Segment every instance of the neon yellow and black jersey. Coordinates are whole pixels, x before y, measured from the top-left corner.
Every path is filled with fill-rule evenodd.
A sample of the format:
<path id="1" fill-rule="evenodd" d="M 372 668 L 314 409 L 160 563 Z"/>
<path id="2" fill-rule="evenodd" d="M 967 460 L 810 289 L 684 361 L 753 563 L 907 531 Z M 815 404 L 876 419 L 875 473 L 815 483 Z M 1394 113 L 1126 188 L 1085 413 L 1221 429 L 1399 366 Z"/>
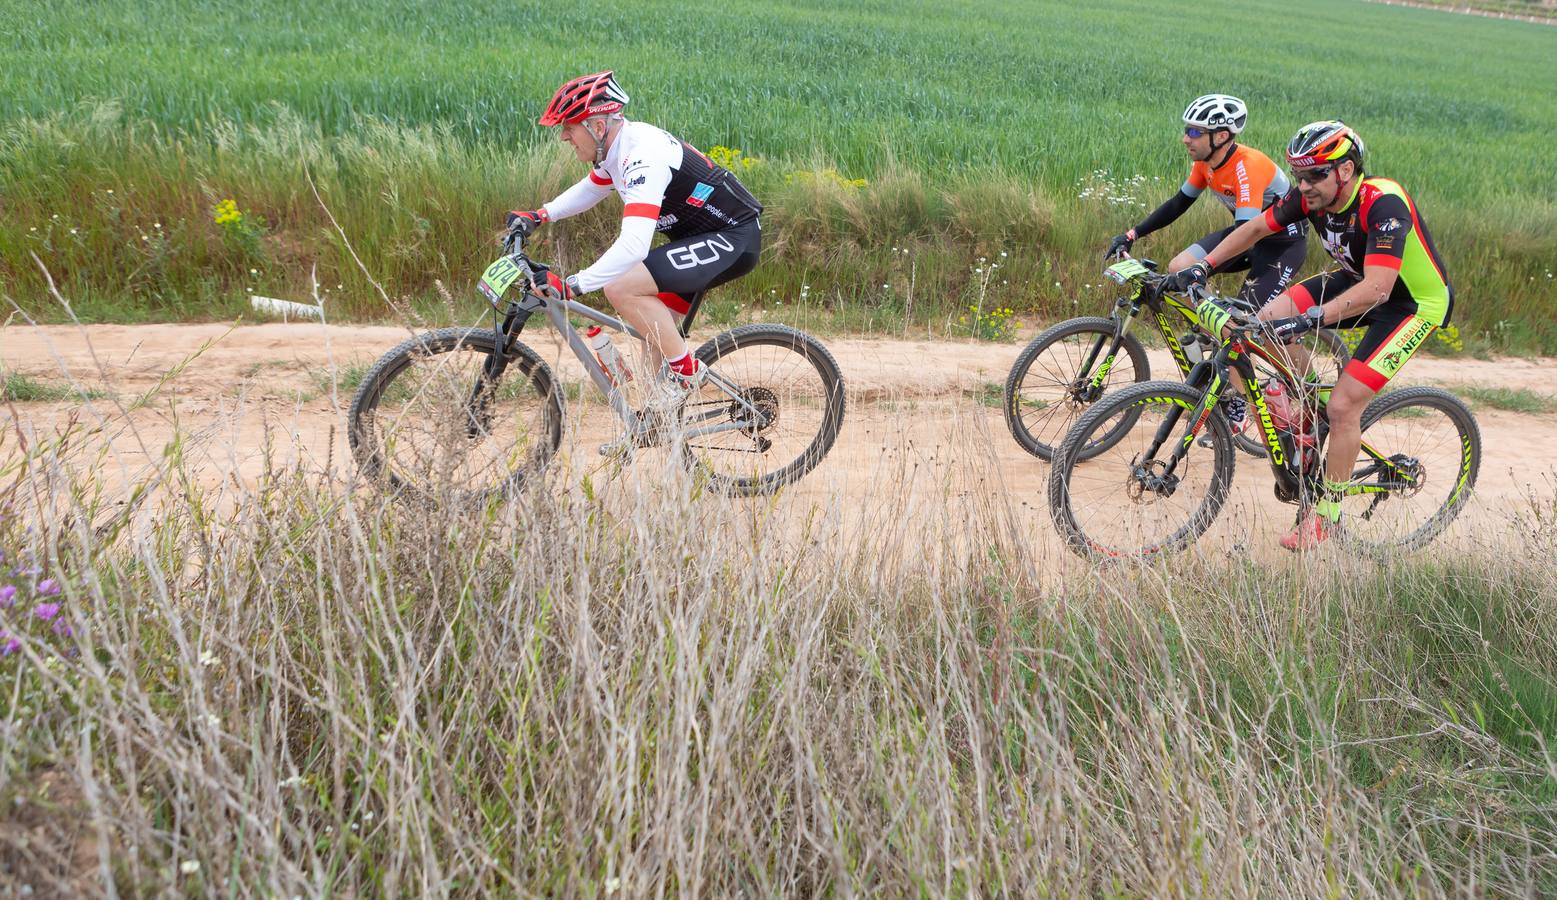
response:
<path id="1" fill-rule="evenodd" d="M 1410 196 L 1397 182 L 1371 176 L 1359 182 L 1350 201 L 1338 213 L 1309 209 L 1299 190 L 1294 188 L 1265 211 L 1266 225 L 1277 232 L 1307 217 L 1329 253 L 1346 273 L 1360 280 L 1365 266 L 1386 266 L 1397 270 L 1400 274 L 1385 305 L 1398 307 L 1401 312 L 1413 314 L 1437 327 L 1447 324 L 1451 316 L 1453 291 L 1429 233 Z"/>

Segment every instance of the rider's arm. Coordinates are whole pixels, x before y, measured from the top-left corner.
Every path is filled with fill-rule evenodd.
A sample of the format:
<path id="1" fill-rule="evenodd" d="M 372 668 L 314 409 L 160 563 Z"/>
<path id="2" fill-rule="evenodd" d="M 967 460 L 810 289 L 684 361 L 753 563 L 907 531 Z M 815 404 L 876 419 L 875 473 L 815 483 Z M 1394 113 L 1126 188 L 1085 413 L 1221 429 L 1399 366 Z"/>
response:
<path id="1" fill-rule="evenodd" d="M 1137 225 L 1127 233 L 1131 240 L 1136 240 L 1171 224 L 1192 206 L 1203 188 L 1194 186 L 1194 173 L 1181 187 L 1180 191 L 1159 206 Z"/>
<path id="2" fill-rule="evenodd" d="M 1244 222 L 1227 235 L 1203 260 L 1209 271 L 1214 273 L 1219 265 L 1228 260 L 1236 259 L 1260 240 L 1276 231 L 1270 225 L 1267 217 L 1254 217 Z"/>
<path id="3" fill-rule="evenodd" d="M 1300 193 L 1294 189 L 1266 209 L 1263 216 L 1259 215 L 1246 220 L 1223 239 L 1203 260 L 1213 273 L 1219 264 L 1237 258 L 1260 240 L 1285 228 L 1306 216 L 1307 209 Z"/>
<path id="4" fill-rule="evenodd" d="M 599 169 L 592 169 L 588 176 L 581 180 L 543 207 L 549 219 L 554 221 L 576 215 L 588 210 L 597 204 L 612 192 L 611 178 Z"/>
<path id="5" fill-rule="evenodd" d="M 595 263 L 574 275 L 579 292 L 589 292 L 603 287 L 639 263 L 648 255 L 665 193 L 672 174 L 668 165 L 649 163 L 632 164 L 621 176 L 626 182 L 626 188 L 621 192 L 624 205 L 621 232 L 616 240 Z"/>
<path id="6" fill-rule="evenodd" d="M 1323 305 L 1324 321 L 1330 323 L 1363 314 L 1389 298 L 1398 279 L 1407 240 L 1413 229 L 1411 210 L 1403 198 L 1391 194 L 1378 197 L 1370 206 L 1366 225 L 1368 237 L 1363 263 L 1363 276 L 1360 282 Z"/>

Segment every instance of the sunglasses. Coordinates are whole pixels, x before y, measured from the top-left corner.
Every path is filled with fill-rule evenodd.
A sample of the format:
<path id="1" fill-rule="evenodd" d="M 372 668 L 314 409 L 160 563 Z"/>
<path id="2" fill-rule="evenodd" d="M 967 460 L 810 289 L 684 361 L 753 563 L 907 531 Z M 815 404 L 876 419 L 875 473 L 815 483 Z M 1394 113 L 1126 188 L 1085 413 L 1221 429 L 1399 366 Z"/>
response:
<path id="1" fill-rule="evenodd" d="M 1209 131 L 1190 126 L 1184 128 L 1184 134 L 1191 139 L 1197 139 L 1210 133 Z"/>
<path id="2" fill-rule="evenodd" d="M 1293 177 L 1300 184 L 1317 184 L 1326 180 L 1334 169 L 1336 165 L 1328 165 L 1292 170 Z"/>

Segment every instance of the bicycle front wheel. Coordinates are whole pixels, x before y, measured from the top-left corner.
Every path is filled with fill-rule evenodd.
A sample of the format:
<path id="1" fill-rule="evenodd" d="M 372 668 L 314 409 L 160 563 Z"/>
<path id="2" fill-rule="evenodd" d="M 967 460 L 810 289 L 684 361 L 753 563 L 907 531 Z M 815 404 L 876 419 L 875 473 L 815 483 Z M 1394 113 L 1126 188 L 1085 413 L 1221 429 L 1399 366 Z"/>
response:
<path id="1" fill-rule="evenodd" d="M 1116 334 L 1115 320 L 1101 317 L 1082 317 L 1059 323 L 1036 337 L 1018 357 L 1009 373 L 1004 392 L 1004 417 L 1014 439 L 1026 451 L 1047 461 L 1076 419 L 1107 390 L 1150 380 L 1149 362 L 1144 347 L 1134 335 L 1126 334 L 1100 385 L 1096 390 L 1089 386 L 1093 376 L 1107 361 L 1105 356 Z M 1084 455 L 1101 451 L 1115 434 L 1103 433 L 1084 451 Z M 1120 421 L 1121 430 L 1130 423 Z"/>
<path id="2" fill-rule="evenodd" d="M 1478 424 L 1465 404 L 1449 392 L 1429 387 L 1411 387 L 1381 395 L 1371 401 L 1362 414 L 1362 447 L 1351 481 L 1351 489 L 1364 491 L 1345 495 L 1342 501 L 1344 535 L 1348 542 L 1375 552 L 1417 550 L 1438 536 L 1456 517 L 1470 497 L 1479 468 L 1481 439 Z"/>
<path id="3" fill-rule="evenodd" d="M 711 488 L 730 497 L 770 493 L 802 477 L 820 462 L 833 445 L 843 422 L 845 400 L 842 377 L 830 352 L 812 337 L 785 325 L 747 325 L 719 334 L 698 348 L 695 355 L 709 370 L 708 379 L 683 408 L 684 460 L 691 470 L 706 478 Z"/>
<path id="4" fill-rule="evenodd" d="M 408 339 L 381 358 L 365 376 L 349 410 L 349 442 L 362 472 L 402 493 L 424 499 L 479 499 L 514 487 L 548 461 L 561 444 L 562 399 L 547 365 L 529 347 L 517 342 L 503 365 L 497 366 L 498 334 L 490 330 L 447 328 Z"/>
<path id="5" fill-rule="evenodd" d="M 1208 415 L 1201 433 L 1203 441 L 1190 441 L 1185 455 L 1170 472 L 1166 467 L 1171 454 L 1182 444 L 1204 392 L 1175 381 L 1150 381 L 1110 393 L 1091 407 L 1067 434 L 1054 459 L 1048 491 L 1052 520 L 1071 548 L 1084 556 L 1142 558 L 1188 545 L 1211 525 L 1228 495 L 1235 464 L 1233 441 L 1224 416 Z M 1117 430 L 1121 421 L 1129 424 L 1107 449 L 1088 460 L 1078 452 L 1096 441 L 1096 436 Z"/>

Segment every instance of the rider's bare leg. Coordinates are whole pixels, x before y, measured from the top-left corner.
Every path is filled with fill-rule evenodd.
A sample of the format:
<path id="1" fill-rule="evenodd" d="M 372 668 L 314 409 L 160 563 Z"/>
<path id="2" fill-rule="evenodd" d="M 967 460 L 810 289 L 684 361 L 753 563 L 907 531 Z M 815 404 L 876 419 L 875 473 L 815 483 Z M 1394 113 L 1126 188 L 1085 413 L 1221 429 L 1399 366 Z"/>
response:
<path id="1" fill-rule="evenodd" d="M 1360 418 L 1365 408 L 1375 395 L 1374 391 L 1352 375 L 1343 373 L 1338 379 L 1326 407 L 1326 412 L 1329 423 L 1328 450 L 1326 456 L 1326 477 L 1331 482 L 1344 483 L 1350 480 L 1361 446 Z"/>
<path id="2" fill-rule="evenodd" d="M 659 299 L 657 285 L 645 265 L 638 263 L 625 273 L 606 285 L 604 291 L 606 298 L 623 319 L 644 336 L 651 371 L 658 371 L 663 361 L 679 359 L 687 354 L 688 348 L 678 329 L 674 313 Z"/>

